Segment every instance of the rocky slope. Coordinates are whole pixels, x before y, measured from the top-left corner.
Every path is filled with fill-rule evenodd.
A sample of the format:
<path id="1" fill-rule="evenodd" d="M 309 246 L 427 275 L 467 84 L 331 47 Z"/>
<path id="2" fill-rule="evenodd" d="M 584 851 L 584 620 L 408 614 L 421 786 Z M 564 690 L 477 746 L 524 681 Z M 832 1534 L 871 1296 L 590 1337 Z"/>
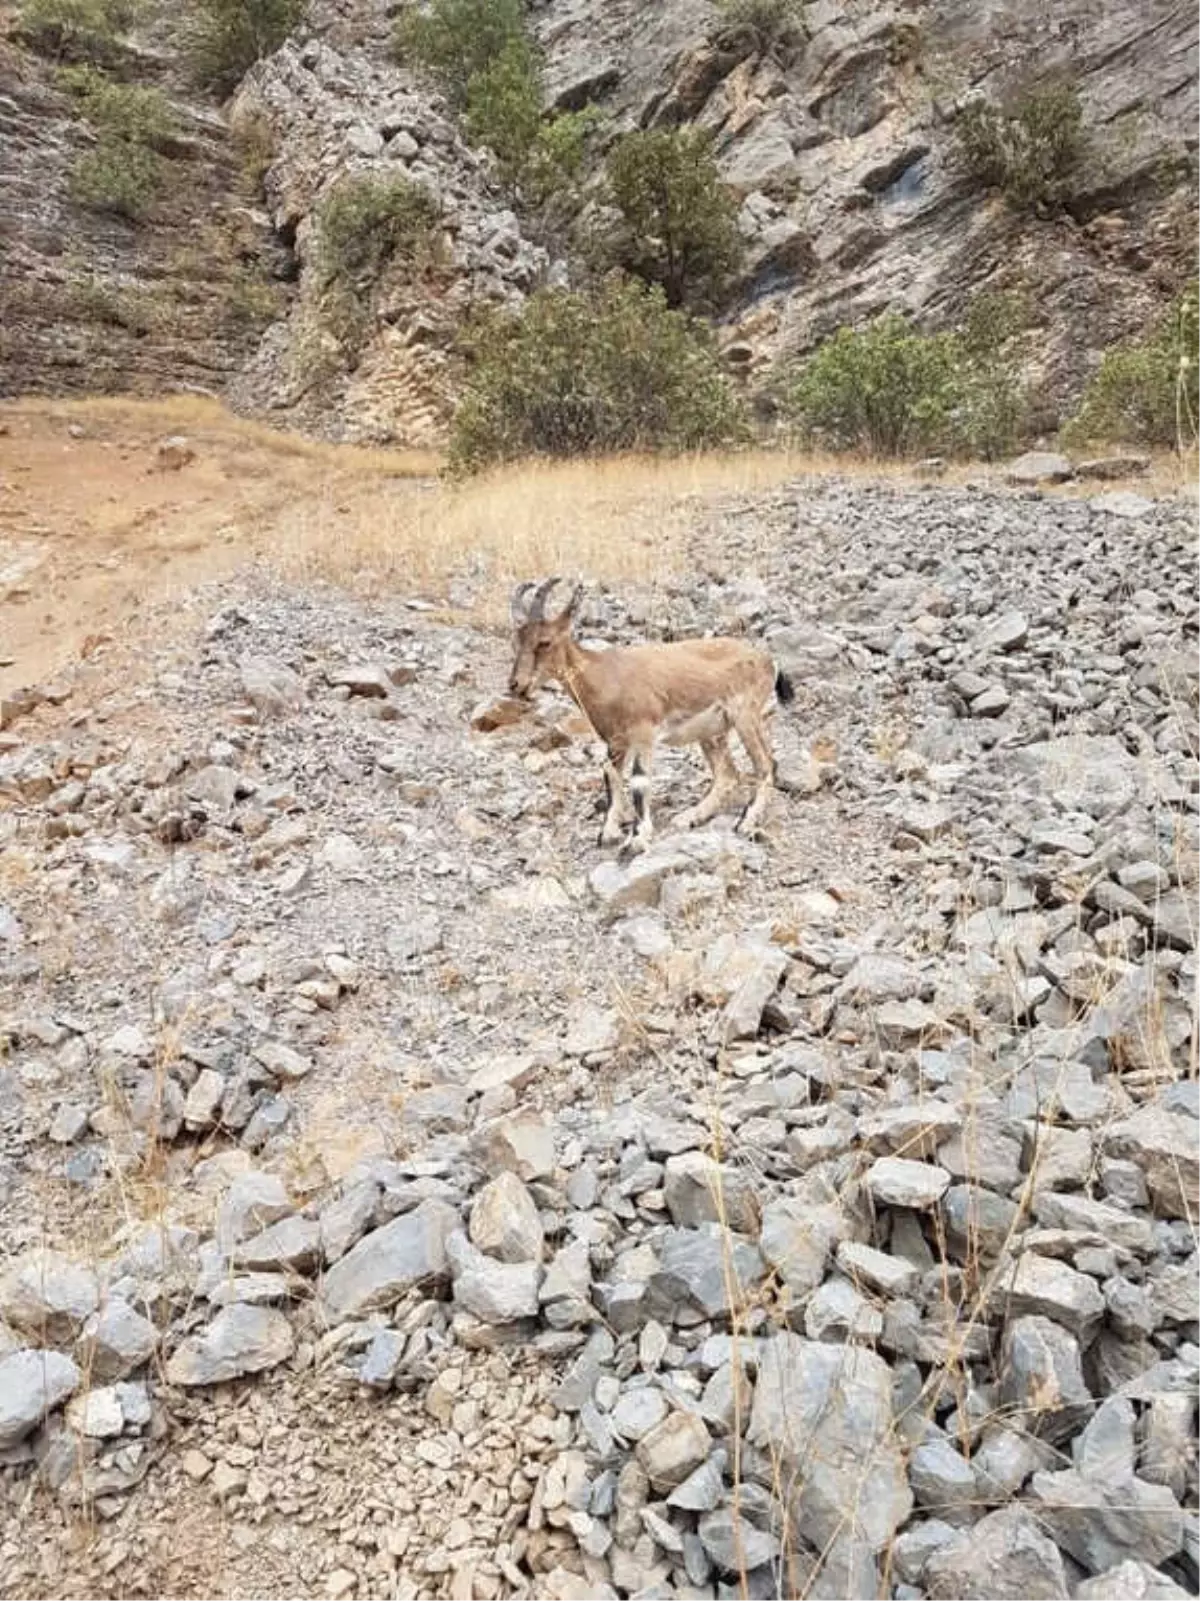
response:
<path id="1" fill-rule="evenodd" d="M 698 505 L 691 578 L 589 597 L 584 626 L 611 640 L 736 627 L 769 641 L 802 690 L 777 727 L 784 795 L 763 841 L 740 842 L 726 820 L 682 837 L 668 823 L 701 781 L 686 754 L 662 761 L 659 841 L 626 867 L 595 849 L 595 754 L 560 700 L 488 733 L 506 643 L 405 593 L 370 603 L 263 579 L 201 590 L 0 736 L 3 1198 L 0 1202 L 0 1584 L 8 1594 L 493 1595 L 1176 1596 L 1197 1586 L 1196 610 L 1191 529 L 1182 507 L 1121 492 L 1093 499 L 829 481 Z M 84 1514 L 100 1519 L 86 1549 L 67 1538 Z"/>
<path id="2" fill-rule="evenodd" d="M 1081 0 L 1051 9 L 1029 0 L 970 6 L 919 0 L 885 10 L 861 0 L 819 0 L 805 8 L 807 43 L 782 63 L 720 41 L 717 9 L 705 0 L 639 6 L 630 0 L 544 0 L 531 11 L 546 57 L 549 95 L 560 106 L 594 101 L 604 115 L 595 156 L 618 130 L 693 120 L 714 131 L 722 172 L 741 197 L 748 266 L 721 331 L 732 365 L 759 388 L 777 361 L 808 349 L 840 323 L 902 305 L 931 327 L 953 320 L 979 288 L 1020 290 L 1035 313 L 1027 357 L 1042 398 L 1041 425 L 1052 429 L 1107 343 L 1146 327 L 1175 293 L 1192 264 L 1197 70 L 1194 16 L 1182 0 L 1125 0 L 1100 8 Z M 39 68 L 4 55 L 8 128 L 0 182 L 18 198 L 10 220 L 4 384 L 10 391 L 92 382 L 168 387 L 195 381 L 227 389 L 237 405 L 334 434 L 425 444 L 441 439 L 454 396 L 448 352 L 465 311 L 481 302 L 513 303 L 540 282 L 569 280 L 572 265 L 535 242 L 489 174 L 487 159 L 464 145 L 439 98 L 390 58 L 392 6 L 381 0 L 315 0 L 301 35 L 252 71 L 227 111 L 234 125 L 269 127 L 278 152 L 265 186 L 270 226 L 298 292 L 248 362 L 238 341 L 211 335 L 189 354 L 184 337 L 201 313 L 180 314 L 177 337 L 96 335 L 51 241 L 67 237 L 107 283 L 159 283 L 167 305 L 186 306 L 196 277 L 176 283 L 159 259 L 175 240 L 173 230 L 95 231 L 62 203 L 62 163 L 73 138 Z M 409 174 L 443 202 L 447 250 L 440 270 L 415 281 L 395 272 L 377 287 L 364 347 L 348 353 L 333 331 L 312 212 L 338 177 L 354 172 Z M 1082 94 L 1090 151 L 1066 217 L 1025 219 L 960 176 L 952 159 L 954 114 L 964 100 L 1067 74 Z M 197 121 L 199 173 L 219 174 L 222 135 L 212 108 Z M 51 179 L 34 183 L 32 162 Z"/>

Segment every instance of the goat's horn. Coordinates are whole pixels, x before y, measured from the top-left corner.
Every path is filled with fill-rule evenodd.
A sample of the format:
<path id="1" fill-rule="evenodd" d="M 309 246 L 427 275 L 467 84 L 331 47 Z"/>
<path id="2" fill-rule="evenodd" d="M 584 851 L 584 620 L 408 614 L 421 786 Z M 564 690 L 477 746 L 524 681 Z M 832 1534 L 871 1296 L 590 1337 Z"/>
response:
<path id="1" fill-rule="evenodd" d="M 529 615 L 531 620 L 544 621 L 545 603 L 550 593 L 561 580 L 557 576 L 545 580 L 538 588 L 532 599 Z"/>
<path id="2" fill-rule="evenodd" d="M 529 614 L 528 599 L 529 593 L 535 587 L 532 581 L 527 581 L 516 586 L 512 594 L 510 604 L 513 623 L 519 623 L 525 620 Z"/>

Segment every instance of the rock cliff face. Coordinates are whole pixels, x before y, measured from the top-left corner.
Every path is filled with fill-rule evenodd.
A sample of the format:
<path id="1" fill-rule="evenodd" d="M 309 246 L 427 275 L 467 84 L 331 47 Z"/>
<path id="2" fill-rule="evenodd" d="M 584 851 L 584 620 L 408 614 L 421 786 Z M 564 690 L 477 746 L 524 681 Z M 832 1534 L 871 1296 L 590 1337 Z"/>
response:
<path id="1" fill-rule="evenodd" d="M 217 108 L 197 103 L 172 74 L 173 56 L 152 42 L 132 52 L 129 76 L 167 92 L 176 126 L 167 188 L 148 216 L 137 224 L 79 206 L 70 195 L 70 170 L 92 138 L 60 86 L 55 68 L 0 36 L 0 397 L 30 392 L 157 392 L 194 389 L 220 393 L 253 349 L 280 296 L 271 287 L 280 261 L 267 216 L 246 202 L 240 160 Z"/>
<path id="2" fill-rule="evenodd" d="M 739 193 L 748 264 L 720 331 L 732 366 L 758 386 L 780 359 L 809 349 L 838 325 L 899 306 L 933 328 L 953 319 L 979 288 L 1020 290 L 1036 313 L 1029 359 L 1051 428 L 1109 342 L 1142 329 L 1178 288 L 1192 255 L 1197 66 L 1194 11 L 1180 0 L 1066 0 L 1050 9 L 1038 0 L 912 0 L 885 10 L 861 0 L 817 0 L 805 9 L 806 42 L 781 63 L 722 38 L 717 9 L 705 0 L 543 0 L 532 8 L 552 101 L 563 107 L 595 102 L 606 115 L 598 146 L 628 127 L 695 122 L 713 130 L 723 175 Z M 66 161 L 77 137 L 45 71 L 8 47 L 0 59 L 0 183 L 12 196 L 1 276 L 6 309 L 0 383 L 6 388 L 224 386 L 235 404 L 327 433 L 429 444 L 441 438 L 454 399 L 449 350 L 463 315 L 482 302 L 514 302 L 542 282 L 569 278 L 571 268 L 533 240 L 491 175 L 488 157 L 467 147 L 440 99 L 389 58 L 392 6 L 381 0 L 317 0 L 302 35 L 253 69 L 220 118 L 213 109 L 191 113 L 187 214 L 139 231 L 81 222 L 64 197 Z M 1067 214 L 1050 220 L 1022 216 L 963 176 L 953 163 L 953 119 L 964 100 L 1067 74 L 1080 89 L 1089 153 Z M 372 294 L 366 336 L 351 354 L 331 331 L 314 211 L 334 183 L 348 172 L 401 173 L 432 190 L 441 203 L 446 243 L 439 268 L 423 275 L 387 274 Z M 227 126 L 269 130 L 276 154 L 264 182 L 270 229 L 296 291 L 251 355 L 222 277 L 172 267 L 201 213 L 217 214 L 254 234 L 256 213 L 234 205 Z M 90 294 L 76 280 L 97 273 L 118 286 L 151 282 L 160 301 L 201 308 L 165 328 L 84 327 Z M 64 238 L 85 268 L 65 266 Z"/>

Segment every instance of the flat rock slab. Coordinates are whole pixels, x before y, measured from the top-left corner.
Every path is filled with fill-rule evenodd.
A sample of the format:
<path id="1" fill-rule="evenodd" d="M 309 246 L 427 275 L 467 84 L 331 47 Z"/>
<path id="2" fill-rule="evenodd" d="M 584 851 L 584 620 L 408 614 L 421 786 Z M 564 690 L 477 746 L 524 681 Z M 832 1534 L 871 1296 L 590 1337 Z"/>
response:
<path id="1" fill-rule="evenodd" d="M 223 1309 L 205 1329 L 183 1341 L 167 1362 L 166 1375 L 170 1383 L 191 1387 L 216 1384 L 266 1370 L 286 1360 L 292 1355 L 295 1343 L 290 1324 L 282 1314 L 265 1307 L 241 1302 Z"/>
<path id="2" fill-rule="evenodd" d="M 45 1416 L 73 1394 L 81 1381 L 80 1370 L 72 1360 L 59 1352 L 33 1349 L 22 1349 L 0 1359 L 0 1450 L 17 1444 L 40 1423 Z"/>
<path id="3" fill-rule="evenodd" d="M 412 1287 L 445 1279 L 448 1274 L 446 1238 L 461 1225 L 457 1211 L 444 1201 L 431 1199 L 362 1238 L 326 1273 L 322 1286 L 321 1302 L 330 1319 L 337 1321 L 391 1305 Z"/>

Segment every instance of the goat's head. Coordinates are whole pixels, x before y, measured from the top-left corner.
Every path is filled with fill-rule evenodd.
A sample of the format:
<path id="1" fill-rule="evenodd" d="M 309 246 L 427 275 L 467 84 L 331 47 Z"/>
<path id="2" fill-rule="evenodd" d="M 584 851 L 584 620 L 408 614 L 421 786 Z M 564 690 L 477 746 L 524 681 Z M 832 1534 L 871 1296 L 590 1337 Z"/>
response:
<path id="1" fill-rule="evenodd" d="M 527 700 L 544 683 L 562 676 L 567 661 L 566 649 L 570 638 L 571 626 L 582 592 L 582 586 L 577 586 L 567 596 L 564 604 L 555 604 L 564 586 L 560 578 L 552 578 L 539 583 L 523 583 L 513 592 L 511 607 L 515 636 L 515 651 L 508 688 L 513 696 Z"/>

